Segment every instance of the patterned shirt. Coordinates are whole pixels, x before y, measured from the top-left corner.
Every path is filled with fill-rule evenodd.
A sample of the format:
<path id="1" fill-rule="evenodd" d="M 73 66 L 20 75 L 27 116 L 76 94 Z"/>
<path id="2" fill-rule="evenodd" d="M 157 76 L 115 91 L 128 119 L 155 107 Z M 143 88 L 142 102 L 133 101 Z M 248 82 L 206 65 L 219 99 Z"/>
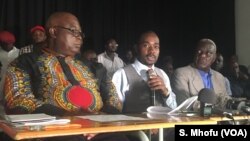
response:
<path id="1" fill-rule="evenodd" d="M 5 89 L 4 93 L 8 108 L 11 109 L 18 107 L 25 109 L 29 112 L 32 112 L 44 104 L 50 104 L 61 108 L 68 111 L 77 111 L 81 108 L 81 104 L 84 103 L 84 99 L 80 99 L 77 97 L 85 97 L 78 93 L 79 89 L 87 93 L 88 97 L 89 105 L 83 109 L 92 112 L 98 111 L 102 108 L 103 104 L 100 94 L 99 88 L 97 84 L 97 80 L 87 66 L 82 63 L 74 58 L 70 57 L 66 57 L 65 61 L 72 73 L 74 78 L 79 82 L 79 86 L 75 86 L 70 83 L 65 74 L 63 70 L 62 66 L 59 62 L 57 57 L 51 50 L 47 49 L 43 49 L 40 54 L 36 53 L 29 53 L 21 56 L 20 55 L 18 59 L 11 63 L 10 67 L 8 68 L 6 76 Z"/>

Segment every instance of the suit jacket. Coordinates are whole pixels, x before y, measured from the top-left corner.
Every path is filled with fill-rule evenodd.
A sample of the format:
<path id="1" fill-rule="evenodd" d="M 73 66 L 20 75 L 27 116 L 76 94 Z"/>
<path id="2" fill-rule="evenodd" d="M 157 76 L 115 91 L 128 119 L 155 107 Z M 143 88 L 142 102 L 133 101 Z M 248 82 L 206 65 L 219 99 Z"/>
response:
<path id="1" fill-rule="evenodd" d="M 173 85 L 172 86 L 173 91 L 176 95 L 177 104 L 179 105 L 185 100 L 190 97 L 197 95 L 198 95 L 199 91 L 204 88 L 204 86 L 202 78 L 197 68 L 196 69 L 193 65 L 189 65 L 184 67 L 179 68 L 175 71 L 171 81 Z M 217 97 L 217 100 L 215 106 L 219 107 L 220 108 L 225 108 L 228 99 L 232 99 L 228 96 L 226 89 L 224 77 L 222 74 L 212 69 L 211 70 L 211 74 L 212 74 L 211 78 L 213 86 L 214 91 Z M 199 107 L 197 103 L 199 102 L 196 102 L 196 107 L 192 107 L 197 110 Z"/>

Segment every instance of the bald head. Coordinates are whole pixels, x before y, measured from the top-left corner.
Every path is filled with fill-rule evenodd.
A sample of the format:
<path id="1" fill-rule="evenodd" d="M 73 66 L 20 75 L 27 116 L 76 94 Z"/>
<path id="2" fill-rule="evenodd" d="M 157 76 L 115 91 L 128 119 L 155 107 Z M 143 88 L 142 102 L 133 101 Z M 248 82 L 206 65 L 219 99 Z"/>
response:
<path id="1" fill-rule="evenodd" d="M 216 44 L 214 43 L 215 42 L 210 39 L 205 38 L 200 40 L 199 41 L 197 45 L 197 49 L 201 48 L 199 47 L 207 46 L 211 46 L 216 53 Z"/>
<path id="2" fill-rule="evenodd" d="M 46 26 L 45 27 L 48 32 L 49 28 L 56 26 L 57 26 L 61 23 L 67 22 L 67 19 L 73 19 L 77 21 L 78 22 L 79 22 L 77 18 L 77 17 L 70 13 L 66 12 L 55 12 L 57 13 L 53 13 L 48 19 L 46 23 Z"/>
<path id="3" fill-rule="evenodd" d="M 204 38 L 206 39 L 201 39 L 198 43 L 196 49 L 195 59 L 194 62 L 197 68 L 204 71 L 208 72 L 211 66 L 215 60 L 216 56 L 216 46 L 214 42 L 210 39 L 208 39 Z"/>
<path id="4" fill-rule="evenodd" d="M 51 15 L 48 19 L 46 23 L 46 28 L 48 40 L 48 44 L 49 48 L 53 50 L 59 54 L 63 56 L 73 56 L 78 53 L 80 52 L 80 48 L 82 44 L 83 40 L 82 32 L 79 21 L 76 16 L 70 13 L 66 12 L 56 12 Z"/>

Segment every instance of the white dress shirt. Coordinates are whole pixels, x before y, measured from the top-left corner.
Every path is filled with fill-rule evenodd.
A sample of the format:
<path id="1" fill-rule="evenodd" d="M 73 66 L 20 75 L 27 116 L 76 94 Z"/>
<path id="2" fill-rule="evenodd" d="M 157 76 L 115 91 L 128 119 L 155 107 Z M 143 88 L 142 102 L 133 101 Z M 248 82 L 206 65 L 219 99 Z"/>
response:
<path id="1" fill-rule="evenodd" d="M 113 82 L 116 88 L 120 101 L 124 102 L 125 100 L 125 95 L 127 91 L 129 91 L 130 86 L 128 83 L 127 77 L 125 72 L 123 68 L 117 70 L 114 74 L 112 78 L 112 82 Z M 170 85 L 170 81 L 168 76 L 167 75 L 164 71 L 160 69 L 161 72 L 164 77 L 165 78 L 162 78 L 167 89 L 168 89 L 169 95 L 167 99 L 166 97 L 165 104 L 172 108 L 172 109 L 177 107 L 176 101 L 176 97 L 174 93 L 173 93 Z M 145 65 L 141 63 L 136 59 L 134 63 L 132 65 L 134 69 L 135 67 L 136 72 L 141 76 L 144 81 L 148 81 L 147 73 L 146 73 L 149 68 Z M 154 71 L 154 64 L 152 68 Z"/>
<path id="2" fill-rule="evenodd" d="M 0 87 L 0 101 L 2 98 L 3 88 L 5 76 L 6 71 L 9 64 L 10 63 L 16 58 L 19 56 L 19 49 L 15 48 L 17 47 L 13 47 L 13 49 L 8 52 L 2 49 L 1 45 L 0 47 L 0 60 L 2 64 L 1 74 Z"/>
<path id="3" fill-rule="evenodd" d="M 115 53 L 114 60 L 113 60 L 108 56 L 106 52 L 102 52 L 104 53 L 99 54 L 97 58 L 99 63 L 102 63 L 103 65 L 107 70 L 108 76 L 110 76 L 111 79 L 113 75 L 115 71 L 116 71 L 120 68 L 124 67 L 125 65 L 122 59 L 118 57 L 118 55 L 119 54 Z"/>

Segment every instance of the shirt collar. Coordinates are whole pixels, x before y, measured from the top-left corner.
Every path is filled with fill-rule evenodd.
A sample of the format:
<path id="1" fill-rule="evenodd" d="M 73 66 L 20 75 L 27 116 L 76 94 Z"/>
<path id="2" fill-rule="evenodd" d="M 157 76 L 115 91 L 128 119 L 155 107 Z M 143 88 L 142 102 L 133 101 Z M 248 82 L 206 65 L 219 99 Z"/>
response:
<path id="1" fill-rule="evenodd" d="M 107 54 L 106 50 L 104 53 L 104 54 L 106 58 L 110 58 Z M 114 57 L 118 57 L 118 54 L 116 53 L 114 53 Z"/>
<path id="2" fill-rule="evenodd" d="M 212 75 L 211 70 L 210 68 L 208 72 L 206 72 L 202 70 L 198 69 L 199 72 L 202 76 L 209 75 L 211 76 Z"/>
<path id="3" fill-rule="evenodd" d="M 0 51 L 3 52 L 9 53 L 17 49 L 14 45 L 13 48 L 13 49 L 8 52 L 5 50 L 0 46 Z"/>
<path id="4" fill-rule="evenodd" d="M 142 64 L 137 58 L 133 64 L 132 64 L 137 72 L 141 74 L 142 75 L 146 75 L 146 72 L 149 70 L 147 69 L 151 69 L 149 67 L 143 64 Z M 154 64 L 151 68 L 152 69 L 154 70 L 155 68 Z"/>
<path id="5" fill-rule="evenodd" d="M 42 50 L 43 52 L 49 55 L 51 55 L 57 57 L 62 57 L 66 59 L 69 59 L 67 58 L 72 59 L 75 57 L 71 56 L 64 56 L 60 54 L 49 48 L 45 47 L 43 47 Z"/>

